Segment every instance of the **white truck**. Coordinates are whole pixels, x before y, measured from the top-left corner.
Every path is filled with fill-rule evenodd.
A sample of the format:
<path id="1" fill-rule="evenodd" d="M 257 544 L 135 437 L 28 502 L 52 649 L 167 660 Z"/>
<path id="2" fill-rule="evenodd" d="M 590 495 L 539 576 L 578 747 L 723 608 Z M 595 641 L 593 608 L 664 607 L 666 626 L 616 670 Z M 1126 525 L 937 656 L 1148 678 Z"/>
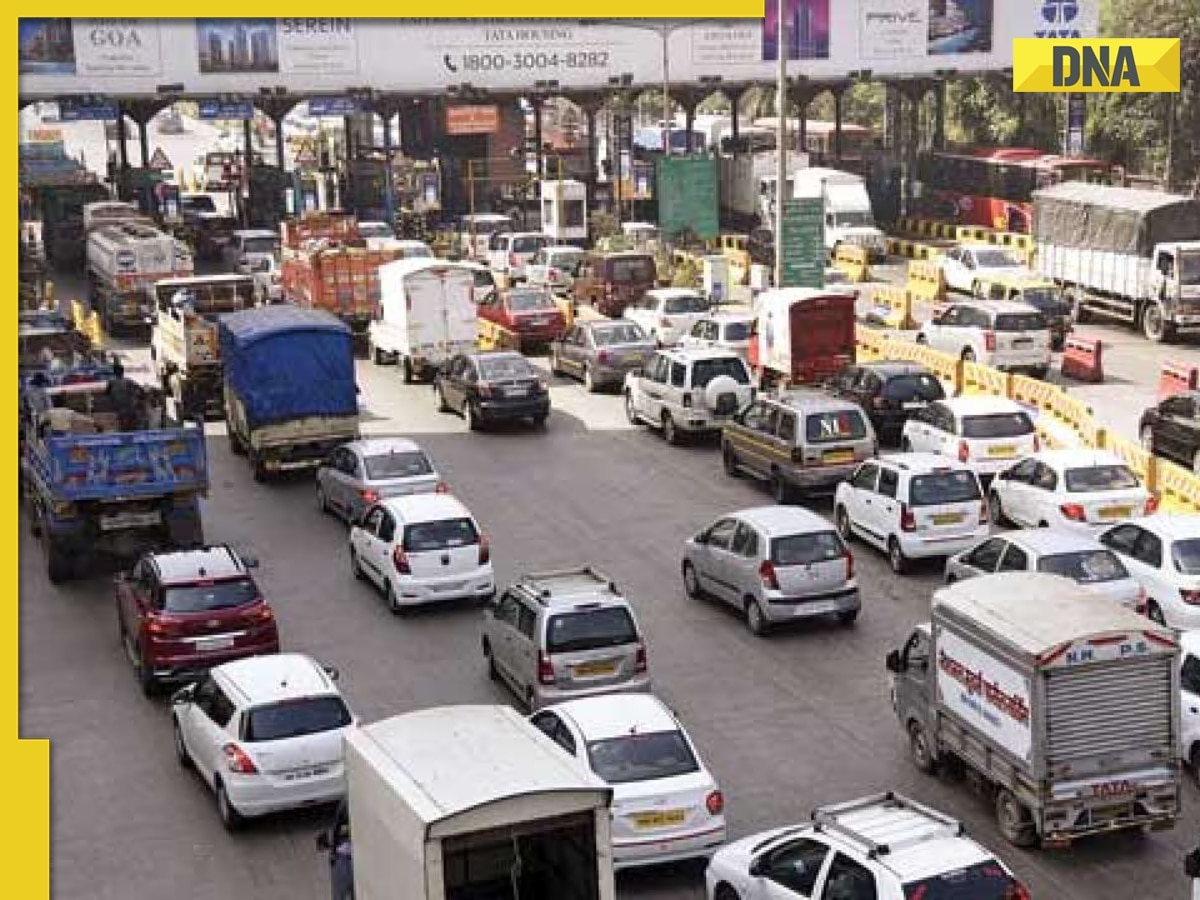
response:
<path id="1" fill-rule="evenodd" d="M 378 365 L 390 362 L 402 364 L 405 381 L 409 384 L 418 377 L 427 378 L 456 354 L 470 352 L 475 348 L 478 326 L 475 290 L 475 273 L 470 265 L 435 259 L 401 259 L 379 266 L 380 293 L 379 316 L 368 325 L 368 339 L 371 359 Z"/>
<path id="2" fill-rule="evenodd" d="M 587 187 L 583 182 L 567 179 L 563 180 L 544 180 L 540 182 L 541 219 L 542 231 L 552 244 L 577 243 L 583 246 L 588 236 Z"/>
<path id="3" fill-rule="evenodd" d="M 1200 199 L 1152 191 L 1068 181 L 1033 193 L 1033 237 L 1036 251 L 1035 268 L 1040 275 L 1058 282 L 1077 322 L 1083 322 L 1094 315 L 1123 321 L 1142 330 L 1149 341 L 1165 342 L 1182 333 L 1200 333 Z"/>
<path id="4" fill-rule="evenodd" d="M 829 168 L 811 167 L 795 170 L 792 175 L 793 196 L 797 198 L 822 197 L 824 202 L 826 248 L 832 255 L 841 243 L 865 248 L 873 262 L 886 256 L 887 248 L 886 236 L 875 224 L 870 200 L 864 179 L 857 174 Z"/>
<path id="5" fill-rule="evenodd" d="M 720 156 L 719 161 L 719 206 L 722 223 L 741 231 L 749 231 L 757 227 L 773 229 L 774 225 L 771 213 L 777 177 L 777 158 L 774 152 Z M 785 190 L 791 191 L 791 180 Z"/>
<path id="6" fill-rule="evenodd" d="M 428 709 L 397 716 L 350 731 L 345 742 L 350 856 L 355 900 L 453 900 L 471 898 L 541 898 L 557 900 L 615 900 L 611 838 L 611 789 L 510 708 L 498 706 L 454 706 Z"/>
<path id="7" fill-rule="evenodd" d="M 888 653 L 893 705 L 908 738 L 912 759 L 922 771 L 965 772 L 994 798 L 998 830 L 1015 845 L 1065 846 L 1084 836 L 1126 829 L 1171 828 L 1180 811 L 1178 645 L 1172 632 L 1108 599 L 1083 594 L 1072 580 L 1041 573 L 1010 572 L 960 582 L 934 593 L 931 622 L 918 625 L 902 648 Z"/>
<path id="8" fill-rule="evenodd" d="M 94 309 L 99 313 L 104 330 L 109 333 L 145 329 L 151 321 L 153 309 L 152 286 L 159 280 L 175 277 L 191 277 L 194 269 L 193 259 L 186 245 L 156 227 L 129 204 L 102 202 L 86 205 L 83 212 L 86 240 L 86 263 L 90 300 Z"/>

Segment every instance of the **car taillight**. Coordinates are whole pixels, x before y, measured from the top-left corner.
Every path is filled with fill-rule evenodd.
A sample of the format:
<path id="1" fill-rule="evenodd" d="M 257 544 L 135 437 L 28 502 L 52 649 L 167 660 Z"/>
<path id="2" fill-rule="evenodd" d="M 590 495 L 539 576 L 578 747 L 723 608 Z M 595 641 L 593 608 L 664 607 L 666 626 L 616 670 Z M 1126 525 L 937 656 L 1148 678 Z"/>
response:
<path id="1" fill-rule="evenodd" d="M 994 352 L 996 349 L 996 337 L 995 333 L 991 331 L 984 332 L 985 350 L 988 352 Z"/>
<path id="2" fill-rule="evenodd" d="M 245 751 L 236 744 L 228 743 L 221 748 L 225 758 L 226 764 L 229 771 L 241 774 L 257 774 L 257 769 L 253 761 Z"/>
<path id="3" fill-rule="evenodd" d="M 169 633 L 171 629 L 169 623 L 158 616 L 152 615 L 145 618 L 145 630 L 152 636 L 163 636 Z"/>
<path id="4" fill-rule="evenodd" d="M 901 518 L 900 522 L 902 531 L 907 532 L 913 532 L 917 530 L 916 520 L 912 511 L 906 504 L 902 504 L 901 509 Z"/>
<path id="5" fill-rule="evenodd" d="M 647 671 L 648 667 L 648 661 L 646 648 L 644 642 L 639 641 L 637 648 L 635 662 L 635 671 L 639 673 L 643 673 Z"/>
<path id="6" fill-rule="evenodd" d="M 252 625 L 263 625 L 274 621 L 274 615 L 270 606 L 265 603 L 259 603 L 247 613 L 245 618 L 247 622 Z"/>
<path id="7" fill-rule="evenodd" d="M 1200 590 L 1196 590 L 1180 589 L 1180 595 L 1182 600 L 1185 604 L 1195 606 L 1200 606 Z"/>
<path id="8" fill-rule="evenodd" d="M 965 463 L 969 461 L 970 457 L 970 447 L 966 440 L 960 441 L 958 449 L 958 457 L 959 461 Z"/>
<path id="9" fill-rule="evenodd" d="M 705 802 L 706 808 L 709 814 L 713 816 L 719 815 L 723 812 L 724 806 L 723 793 L 719 790 L 714 790 L 707 795 Z"/>
<path id="10" fill-rule="evenodd" d="M 374 504 L 380 499 L 380 495 L 376 491 L 368 489 L 364 489 L 360 491 L 360 496 L 362 500 L 369 504 Z"/>
<path id="11" fill-rule="evenodd" d="M 990 511 L 986 499 L 981 501 L 980 506 L 978 523 L 982 525 L 987 524 L 990 520 Z"/>
<path id="12" fill-rule="evenodd" d="M 1086 522 L 1086 514 L 1082 505 L 1078 504 L 1064 504 L 1060 506 L 1060 511 L 1064 517 L 1071 521 L 1082 522 Z"/>
<path id="13" fill-rule="evenodd" d="M 514 267 L 519 266 L 520 262 L 518 256 L 514 253 L 509 255 L 509 265 Z"/>
<path id="14" fill-rule="evenodd" d="M 693 401 L 691 392 L 685 392 L 682 396 L 682 406 L 686 408 L 691 408 L 693 404 Z"/>
<path id="15" fill-rule="evenodd" d="M 845 564 L 846 568 L 845 573 L 845 578 L 847 582 L 853 579 L 855 570 L 855 562 L 853 553 L 847 548 L 845 558 Z"/>
<path id="16" fill-rule="evenodd" d="M 1149 516 L 1155 513 L 1158 509 L 1161 501 L 1157 495 L 1151 495 L 1147 500 L 1145 504 L 1145 515 Z"/>
<path id="17" fill-rule="evenodd" d="M 439 481 L 435 488 L 435 493 L 449 493 L 449 488 L 447 483 L 443 481 Z"/>
<path id="18" fill-rule="evenodd" d="M 1035 453 L 1040 452 L 1041 444 L 1039 436 L 1035 433 L 1032 437 L 1033 437 L 1033 450 Z"/>
<path id="19" fill-rule="evenodd" d="M 1135 601 L 1135 610 L 1137 613 L 1145 615 L 1148 610 L 1148 597 L 1144 588 L 1139 587 Z"/>
<path id="20" fill-rule="evenodd" d="M 402 547 L 398 546 L 393 550 L 393 561 L 396 571 L 401 574 L 411 574 L 411 567 L 406 553 Z"/>
<path id="21" fill-rule="evenodd" d="M 479 540 L 478 561 L 479 566 L 489 563 L 490 559 L 490 545 L 486 536 L 481 535 Z"/>
<path id="22" fill-rule="evenodd" d="M 774 565 L 771 561 L 766 560 L 760 565 L 759 572 L 760 578 L 764 587 L 770 590 L 780 590 L 780 588 Z"/>
<path id="23" fill-rule="evenodd" d="M 606 364 L 610 358 L 610 353 L 606 350 L 600 350 L 597 355 L 597 361 L 602 364 Z"/>
<path id="24" fill-rule="evenodd" d="M 1005 900 L 1032 900 L 1032 896 L 1028 889 L 1018 883 L 1014 883 L 1008 889 L 1005 896 Z"/>
<path id="25" fill-rule="evenodd" d="M 538 660 L 538 680 L 540 684 L 547 685 L 555 684 L 555 675 L 552 663 L 546 655 L 539 651 Z"/>
<path id="26" fill-rule="evenodd" d="M 660 327 L 668 328 L 672 326 L 672 322 L 670 318 L 666 316 L 660 318 L 659 323 Z"/>
<path id="27" fill-rule="evenodd" d="M 476 387 L 478 392 L 481 397 L 490 397 L 492 393 L 493 389 L 492 385 L 490 383 L 481 381 L 477 383 Z"/>
<path id="28" fill-rule="evenodd" d="M 559 277 L 560 277 L 558 271 L 552 268 L 547 271 L 547 277 L 549 281 L 558 281 Z"/>

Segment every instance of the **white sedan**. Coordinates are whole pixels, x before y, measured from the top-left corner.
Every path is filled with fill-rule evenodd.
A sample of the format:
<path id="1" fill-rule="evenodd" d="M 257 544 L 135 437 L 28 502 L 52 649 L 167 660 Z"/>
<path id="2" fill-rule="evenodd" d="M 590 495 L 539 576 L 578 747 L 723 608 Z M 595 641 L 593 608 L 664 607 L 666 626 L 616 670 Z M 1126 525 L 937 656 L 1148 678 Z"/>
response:
<path id="1" fill-rule="evenodd" d="M 651 694 L 627 694 L 590 697 L 557 704 L 532 716 L 530 721 L 566 752 L 579 759 L 613 788 L 612 817 L 612 842 L 615 869 L 708 857 L 727 839 L 723 796 L 676 716 L 658 699 Z"/>
<path id="2" fill-rule="evenodd" d="M 1146 591 L 1148 616 L 1160 623 L 1179 630 L 1200 629 L 1200 514 L 1159 513 L 1110 527 L 1099 535 L 1099 542 L 1117 554 Z"/>
<path id="3" fill-rule="evenodd" d="M 965 293 L 978 294 L 980 284 L 998 276 L 1032 275 L 1030 269 L 1005 248 L 982 244 L 976 245 L 968 244 L 953 248 L 942 257 L 942 271 L 947 288 Z"/>
<path id="4" fill-rule="evenodd" d="M 1141 485 L 1136 476 L 1120 458 L 1108 452 L 1082 449 L 1041 451 L 998 474 L 992 484 L 989 497 L 994 518 L 999 523 L 1009 522 L 1026 527 L 1050 527 L 1094 534 L 1097 529 L 1113 523 L 1153 513 L 1158 501 Z"/>

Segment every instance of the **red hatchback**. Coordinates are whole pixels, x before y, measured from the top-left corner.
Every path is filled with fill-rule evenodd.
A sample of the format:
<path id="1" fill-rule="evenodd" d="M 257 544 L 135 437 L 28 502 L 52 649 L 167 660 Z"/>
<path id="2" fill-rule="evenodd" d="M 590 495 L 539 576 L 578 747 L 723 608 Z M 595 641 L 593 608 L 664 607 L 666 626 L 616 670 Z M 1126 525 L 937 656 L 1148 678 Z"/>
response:
<path id="1" fill-rule="evenodd" d="M 224 545 L 179 552 L 149 553 L 140 558 L 132 570 L 115 577 L 115 595 L 121 640 L 144 692 L 149 696 L 160 682 L 181 681 L 209 668 L 242 657 L 279 652 L 279 637 L 274 615 L 248 571 L 257 562 L 240 558 L 232 549 Z"/>
<path id="2" fill-rule="evenodd" d="M 501 293 L 492 294 L 478 304 L 478 316 L 514 333 L 519 337 L 521 350 L 548 344 L 562 335 L 565 330 L 566 322 L 562 312 L 558 308 L 550 291 L 541 287 L 517 287 Z"/>

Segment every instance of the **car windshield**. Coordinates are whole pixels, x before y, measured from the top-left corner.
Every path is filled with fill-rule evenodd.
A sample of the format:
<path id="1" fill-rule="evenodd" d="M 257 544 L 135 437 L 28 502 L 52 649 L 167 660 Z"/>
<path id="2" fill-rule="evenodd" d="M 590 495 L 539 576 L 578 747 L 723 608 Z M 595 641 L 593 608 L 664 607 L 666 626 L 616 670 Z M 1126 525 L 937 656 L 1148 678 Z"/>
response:
<path id="1" fill-rule="evenodd" d="M 929 402 L 945 398 L 944 389 L 940 381 L 931 374 L 919 373 L 920 374 L 899 375 L 888 380 L 883 387 L 882 394 L 884 398 L 898 402 L 917 400 Z"/>
<path id="2" fill-rule="evenodd" d="M 1061 293 L 1057 287 L 1045 286 L 1047 287 L 1029 288 L 1024 289 L 1021 296 L 1022 301 L 1034 307 L 1046 315 L 1064 315 L 1070 310 L 1062 298 Z"/>
<path id="3" fill-rule="evenodd" d="M 509 294 L 508 305 L 512 310 L 521 312 L 555 308 L 550 296 L 545 291 L 514 291 Z"/>
<path id="4" fill-rule="evenodd" d="M 993 330 L 1000 332 L 1022 332 L 1044 330 L 1048 328 L 1048 324 L 1044 315 L 1040 312 L 1030 312 L 1018 313 L 1003 313 L 996 316 Z"/>
<path id="5" fill-rule="evenodd" d="M 552 653 L 582 651 L 637 643 L 638 635 L 632 616 L 625 607 L 613 606 L 558 614 L 549 619 L 547 633 L 547 651 Z"/>
<path id="6" fill-rule="evenodd" d="M 618 784 L 663 779 L 698 771 L 699 765 L 687 741 L 679 730 L 666 732 L 632 733 L 609 739 L 591 742 L 587 746 L 591 769 L 608 784 Z"/>
<path id="7" fill-rule="evenodd" d="M 198 613 L 239 607 L 256 601 L 259 595 L 256 585 L 249 578 L 187 585 L 172 586 L 165 588 L 163 611 L 170 613 Z"/>
<path id="8" fill-rule="evenodd" d="M 1067 469 L 1065 473 L 1065 485 L 1068 492 L 1079 493 L 1130 489 L 1138 487 L 1139 483 L 1135 475 L 1127 466 L 1120 464 L 1111 464 Z"/>
<path id="9" fill-rule="evenodd" d="M 1005 251 L 997 249 L 983 249 L 975 251 L 975 259 L 978 266 L 991 268 L 1010 267 L 1020 267 L 1020 263 L 1015 257 Z"/>
<path id="10" fill-rule="evenodd" d="M 1023 436 L 1034 433 L 1034 427 L 1026 412 L 965 416 L 962 424 L 964 437 L 978 439 L 1002 438 Z"/>
<path id="11" fill-rule="evenodd" d="M 512 252 L 519 253 L 535 253 L 547 243 L 547 238 L 540 236 L 520 236 L 512 238 Z"/>
<path id="12" fill-rule="evenodd" d="M 610 279 L 615 283 L 650 283 L 654 281 L 655 275 L 655 267 L 652 259 L 640 257 L 612 259 L 610 267 Z"/>
<path id="13" fill-rule="evenodd" d="M 1019 891 L 1019 884 L 994 860 L 967 867 L 903 885 L 905 900 L 1011 900 L 1022 895 Z"/>
<path id="14" fill-rule="evenodd" d="M 770 547 L 772 564 L 783 567 L 809 565 L 844 557 L 846 553 L 843 543 L 834 531 L 822 531 L 772 538 Z"/>
<path id="15" fill-rule="evenodd" d="M 410 552 L 425 552 L 455 548 L 474 544 L 478 542 L 478 534 L 473 522 L 467 518 L 452 519 L 408 524 L 404 530 L 403 549 Z"/>
<path id="16" fill-rule="evenodd" d="M 751 335 L 754 324 L 752 320 L 734 321 L 725 323 L 723 337 L 725 341 L 732 342 L 739 342 L 749 340 Z"/>
<path id="17" fill-rule="evenodd" d="M 1128 578 L 1128 572 L 1117 556 L 1108 549 L 1071 552 L 1041 557 L 1037 564 L 1038 571 L 1070 578 L 1084 584 L 1109 582 Z"/>
<path id="18" fill-rule="evenodd" d="M 244 726 L 243 739 L 247 742 L 263 742 L 281 740 L 316 734 L 346 727 L 351 723 L 352 717 L 343 700 L 336 696 L 298 698 L 253 708 L 249 712 Z"/>
<path id="19" fill-rule="evenodd" d="M 413 477 L 427 475 L 432 472 L 432 467 L 428 458 L 422 451 L 404 451 L 368 456 L 364 458 L 367 480 L 377 480 Z"/>
<path id="20" fill-rule="evenodd" d="M 953 471 L 938 472 L 917 476 L 912 479 L 909 490 L 911 506 L 917 507 L 976 501 L 982 498 L 978 480 L 973 472 L 961 470 Z"/>
<path id="21" fill-rule="evenodd" d="M 190 212 L 203 212 L 216 213 L 217 211 L 214 200 L 210 197 L 206 196 L 200 196 L 198 197 L 184 197 L 181 202 L 182 210 Z"/>
<path id="22" fill-rule="evenodd" d="M 750 384 L 750 376 L 747 368 L 739 356 L 727 358 L 714 358 L 697 360 L 693 365 L 692 374 L 692 384 L 694 388 L 703 389 L 714 379 L 720 376 L 728 376 L 741 385 Z"/>
<path id="23" fill-rule="evenodd" d="M 273 254 L 275 250 L 276 242 L 273 237 L 257 237 L 243 240 L 243 249 L 245 253 L 251 254 Z"/>
<path id="24" fill-rule="evenodd" d="M 1172 548 L 1172 556 L 1175 567 L 1180 573 L 1191 575 L 1200 574 L 1200 539 L 1186 539 L 1175 542 Z"/>
<path id="25" fill-rule="evenodd" d="M 806 416 L 806 438 L 811 443 L 824 443 L 862 439 L 866 437 L 867 429 L 865 418 L 858 409 L 841 409 Z"/>
<path id="26" fill-rule="evenodd" d="M 664 312 L 671 315 L 693 313 L 701 313 L 708 310 L 709 304 L 706 299 L 698 295 L 690 295 L 686 296 L 672 296 L 664 299 L 663 308 Z"/>
<path id="27" fill-rule="evenodd" d="M 641 328 L 635 323 L 630 322 L 613 325 L 601 326 L 592 326 L 593 339 L 596 345 L 601 346 L 629 343 L 646 342 L 647 338 Z"/>
<path id="28" fill-rule="evenodd" d="M 491 359 L 486 358 L 480 359 L 478 364 L 481 376 L 487 380 L 517 379 L 533 377 L 536 372 L 525 358 L 517 356 L 505 356 Z"/>
<path id="29" fill-rule="evenodd" d="M 1200 285 L 1200 253 L 1193 253 L 1188 252 L 1179 254 L 1179 272 L 1178 279 L 1181 284 L 1192 285 Z"/>
<path id="30" fill-rule="evenodd" d="M 875 225 L 871 211 L 867 210 L 849 210 L 835 213 L 836 227 L 852 227 L 869 228 Z"/>

